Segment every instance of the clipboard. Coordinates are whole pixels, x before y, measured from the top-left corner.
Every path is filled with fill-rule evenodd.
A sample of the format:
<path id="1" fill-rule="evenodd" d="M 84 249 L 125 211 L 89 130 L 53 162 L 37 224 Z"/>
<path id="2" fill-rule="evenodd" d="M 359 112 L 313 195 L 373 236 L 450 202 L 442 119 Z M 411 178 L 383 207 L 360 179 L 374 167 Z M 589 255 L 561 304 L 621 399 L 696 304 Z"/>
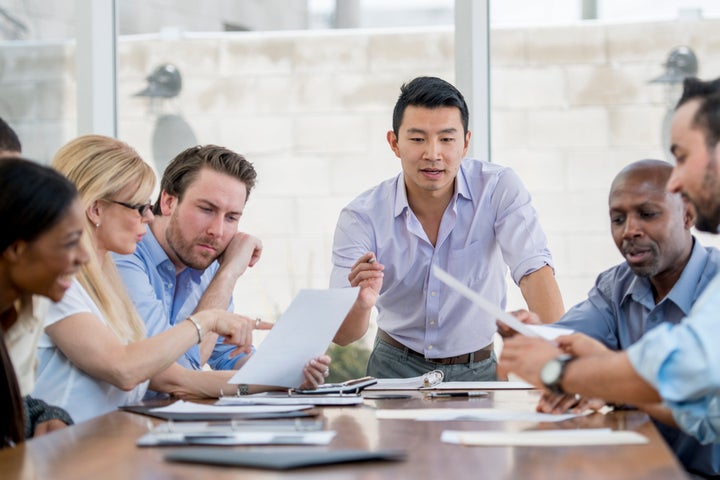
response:
<path id="1" fill-rule="evenodd" d="M 357 395 L 364 389 L 369 386 L 377 384 L 378 380 L 375 377 L 368 376 L 350 380 L 340 383 L 333 383 L 323 384 L 314 389 L 301 389 L 295 388 L 288 391 L 288 395 L 315 395 L 338 394 L 342 395 L 353 394 Z"/>

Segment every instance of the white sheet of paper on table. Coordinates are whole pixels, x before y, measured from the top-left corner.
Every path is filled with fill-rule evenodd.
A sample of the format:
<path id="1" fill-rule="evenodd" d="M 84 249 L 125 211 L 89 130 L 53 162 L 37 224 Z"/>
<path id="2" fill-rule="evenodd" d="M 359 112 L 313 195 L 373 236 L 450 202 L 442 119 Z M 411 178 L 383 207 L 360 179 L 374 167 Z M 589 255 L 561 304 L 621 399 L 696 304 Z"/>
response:
<path id="1" fill-rule="evenodd" d="M 446 430 L 442 432 L 441 440 L 446 443 L 477 446 L 582 446 L 607 445 L 644 444 L 649 442 L 645 436 L 632 431 L 616 431 L 602 428 L 600 429 L 545 430 L 516 432 L 498 431 L 458 431 Z"/>
<path id="2" fill-rule="evenodd" d="M 358 295 L 359 287 L 320 290 L 301 290 L 271 330 L 256 351 L 231 379 L 229 383 L 257 384 L 284 387 L 299 387 L 304 381 L 303 368 L 311 359 L 324 354 Z"/>
<path id="3" fill-rule="evenodd" d="M 532 389 L 536 388 L 532 384 L 522 381 L 481 381 L 471 382 L 456 381 L 452 382 L 445 382 L 429 387 L 422 388 L 421 390 L 509 390 Z"/>
<path id="4" fill-rule="evenodd" d="M 316 406 L 331 405 L 342 405 L 346 406 L 353 405 L 359 405 L 363 403 L 363 398 L 358 395 L 306 395 L 302 396 L 274 395 L 260 395 L 235 396 L 219 398 L 215 405 L 298 405 L 311 404 Z"/>
<path id="5" fill-rule="evenodd" d="M 163 413 L 225 413 L 229 414 L 274 413 L 289 412 L 313 408 L 313 404 L 295 405 L 232 405 L 221 406 L 195 403 L 179 400 L 171 404 L 163 407 L 151 409 L 152 412 Z"/>
<path id="6" fill-rule="evenodd" d="M 519 410 L 509 410 L 489 408 L 441 409 L 430 408 L 426 409 L 395 409 L 376 410 L 377 419 L 407 419 L 421 421 L 513 421 L 536 422 L 559 422 L 582 416 L 587 414 L 551 414 Z"/>
<path id="7" fill-rule="evenodd" d="M 246 431 L 248 432 L 204 433 L 161 432 L 149 432 L 136 441 L 138 446 L 172 445 L 181 445 L 185 444 L 192 445 L 328 445 L 336 435 L 336 431 L 301 432 L 265 431 L 260 432 Z"/>

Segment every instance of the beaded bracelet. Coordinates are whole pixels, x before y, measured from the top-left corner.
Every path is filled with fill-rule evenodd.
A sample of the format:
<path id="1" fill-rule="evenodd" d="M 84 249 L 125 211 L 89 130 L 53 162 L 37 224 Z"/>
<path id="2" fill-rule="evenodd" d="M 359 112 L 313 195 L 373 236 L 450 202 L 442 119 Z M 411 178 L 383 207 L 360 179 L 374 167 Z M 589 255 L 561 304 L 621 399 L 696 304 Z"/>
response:
<path id="1" fill-rule="evenodd" d="M 202 330 L 200 325 L 198 321 L 194 319 L 192 315 L 191 315 L 186 318 L 186 319 L 192 322 L 196 329 L 198 338 L 198 342 L 196 343 L 200 344 L 202 341 Z"/>

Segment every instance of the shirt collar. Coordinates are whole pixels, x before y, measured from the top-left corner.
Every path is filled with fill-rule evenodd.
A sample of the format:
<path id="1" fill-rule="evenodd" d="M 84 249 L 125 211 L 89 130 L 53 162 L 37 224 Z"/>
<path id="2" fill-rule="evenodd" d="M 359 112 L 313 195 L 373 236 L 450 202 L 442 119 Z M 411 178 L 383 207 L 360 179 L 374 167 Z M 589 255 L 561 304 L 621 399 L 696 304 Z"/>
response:
<path id="1" fill-rule="evenodd" d="M 661 302 L 666 301 L 671 301 L 686 315 L 688 315 L 695 300 L 696 296 L 696 291 L 702 275 L 705 263 L 707 262 L 708 253 L 693 236 L 693 247 L 689 260 L 679 278 L 673 287 L 667 295 Z M 655 307 L 651 285 L 649 279 L 642 277 L 635 276 L 622 300 L 623 303 L 630 298 L 642 304 L 651 310 Z"/>
<path id="2" fill-rule="evenodd" d="M 151 228 L 147 228 L 147 233 L 143 241 L 146 245 L 149 255 L 158 271 L 163 271 L 172 272 L 172 276 L 176 276 L 176 270 L 175 266 L 169 258 L 167 254 L 159 243 Z M 187 267 L 179 275 L 189 275 L 194 279 L 199 279 L 202 274 L 202 271 Z"/>
<path id="3" fill-rule="evenodd" d="M 410 208 L 407 198 L 407 193 L 404 181 L 404 175 L 402 172 L 396 177 L 395 184 L 394 216 L 398 217 L 405 211 Z M 465 162 L 463 159 L 454 182 L 455 187 L 453 197 L 451 201 L 452 206 L 456 204 L 458 196 L 473 201 L 472 191 L 469 187 L 467 178 L 465 174 L 464 167 Z"/>

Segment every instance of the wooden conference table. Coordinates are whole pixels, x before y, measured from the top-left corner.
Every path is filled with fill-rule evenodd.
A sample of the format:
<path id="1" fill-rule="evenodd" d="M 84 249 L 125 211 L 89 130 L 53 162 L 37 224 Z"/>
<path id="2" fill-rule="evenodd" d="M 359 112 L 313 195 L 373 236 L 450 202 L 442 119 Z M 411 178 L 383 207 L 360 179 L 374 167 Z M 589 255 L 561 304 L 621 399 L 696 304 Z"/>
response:
<path id="1" fill-rule="evenodd" d="M 309 449 L 402 449 L 407 451 L 407 460 L 399 462 L 371 462 L 306 468 L 281 472 L 253 469 L 164 462 L 163 455 L 175 447 L 135 447 L 135 441 L 148 430 L 148 425 L 163 422 L 146 416 L 118 411 L 29 441 L 17 448 L 0 450 L 0 478 L 75 479 L 89 478 L 106 480 L 115 479 L 274 479 L 278 478 L 398 480 L 408 478 L 558 479 L 673 479 L 688 478 L 645 414 L 635 411 L 612 412 L 606 415 L 597 414 L 556 423 L 537 424 L 512 422 L 450 422 L 398 420 L 377 420 L 373 408 L 511 408 L 536 404 L 540 392 L 525 390 L 492 391 L 487 398 L 429 399 L 421 392 L 412 392 L 411 399 L 366 400 L 364 406 L 322 408 L 320 415 L 327 428 L 338 432 L 329 447 L 303 446 L 294 448 Z M 443 430 L 595 428 L 599 427 L 636 431 L 649 438 L 650 444 L 589 447 L 472 447 L 441 443 L 440 436 Z M 215 447 L 264 450 L 281 447 Z"/>

